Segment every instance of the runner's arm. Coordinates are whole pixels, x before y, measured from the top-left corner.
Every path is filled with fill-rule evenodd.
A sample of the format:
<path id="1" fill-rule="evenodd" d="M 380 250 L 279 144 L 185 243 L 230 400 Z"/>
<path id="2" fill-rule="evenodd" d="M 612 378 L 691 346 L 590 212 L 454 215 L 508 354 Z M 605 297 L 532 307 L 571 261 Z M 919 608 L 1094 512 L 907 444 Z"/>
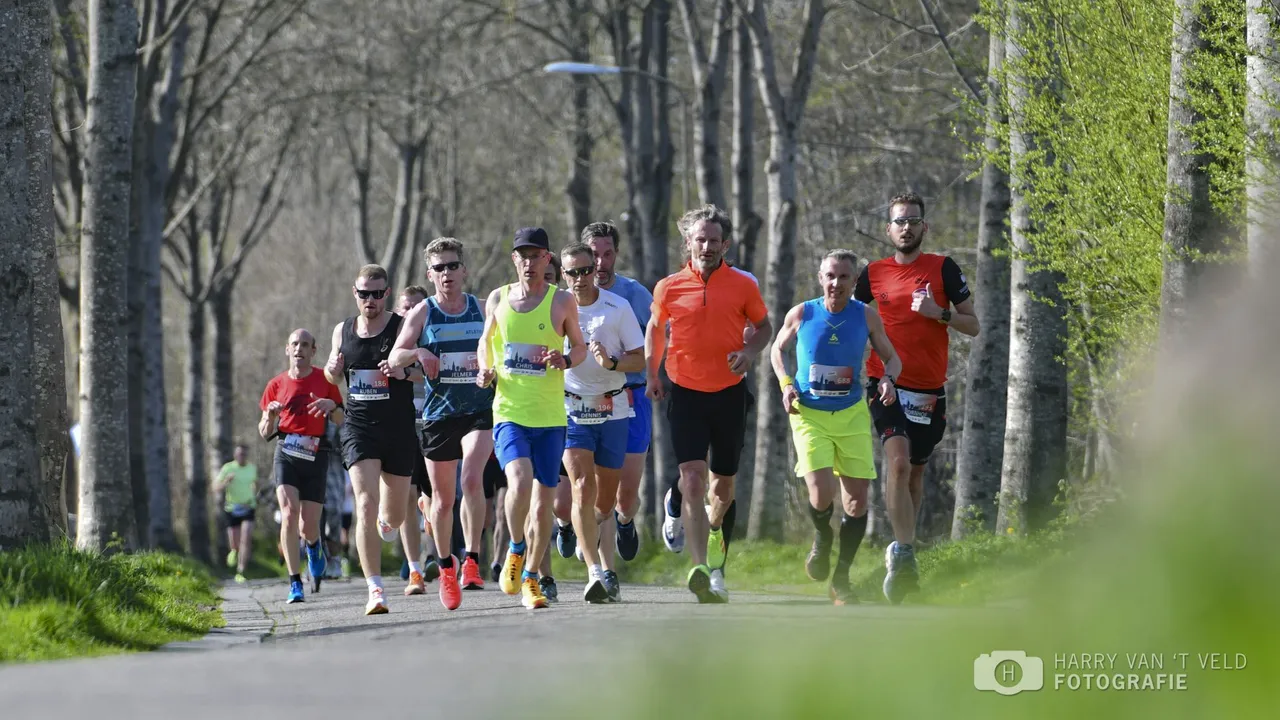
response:
<path id="1" fill-rule="evenodd" d="M 586 360 L 587 348 L 578 321 L 578 312 L 577 303 L 568 291 L 556 290 L 556 301 L 562 304 L 564 308 L 564 314 L 562 327 L 565 337 L 569 340 L 570 350 L 566 358 L 569 367 L 576 367 Z"/>
<path id="2" fill-rule="evenodd" d="M 794 384 L 794 378 L 787 369 L 786 352 L 796 336 L 803 312 L 803 305 L 798 305 L 789 310 L 780 329 L 771 349 L 771 362 L 774 373 L 780 384 L 784 387 L 789 384 Z"/>
<path id="3" fill-rule="evenodd" d="M 980 322 L 974 310 L 972 300 L 968 299 L 953 305 L 954 310 L 948 326 L 970 337 L 976 337 L 980 331 Z"/>
<path id="4" fill-rule="evenodd" d="M 342 340 L 342 323 L 338 323 L 334 328 L 331 339 L 331 353 L 324 369 L 325 378 L 332 384 L 336 386 L 344 379 L 340 376 L 341 369 L 336 373 L 330 371 L 330 364 L 334 363 L 339 356 Z"/>
<path id="5" fill-rule="evenodd" d="M 645 344 L 643 330 L 640 326 L 633 312 L 620 312 L 622 327 L 621 338 L 623 342 L 624 353 L 618 357 L 618 365 L 613 370 L 619 372 L 642 372 L 645 368 Z M 627 349 L 629 345 L 632 349 Z"/>
<path id="6" fill-rule="evenodd" d="M 417 362 L 417 341 L 421 334 L 425 319 L 425 314 L 429 307 L 428 303 L 421 302 L 409 311 L 402 323 L 393 348 L 388 357 L 388 364 L 394 369 L 408 368 Z"/>
<path id="7" fill-rule="evenodd" d="M 902 363 L 886 333 L 881 319 L 877 310 L 868 304 L 865 308 L 865 314 L 868 331 L 868 336 L 873 348 L 883 363 L 885 369 L 883 373 L 895 383 L 900 376 L 902 371 Z"/>
<path id="8" fill-rule="evenodd" d="M 258 425 L 258 429 L 261 437 L 265 440 L 269 440 L 277 431 L 277 423 L 278 415 L 274 415 L 268 411 L 264 410 L 262 416 Z"/>
<path id="9" fill-rule="evenodd" d="M 336 425 L 340 425 L 344 422 L 345 416 L 345 412 L 343 404 L 343 398 L 340 390 L 336 384 L 330 383 L 327 397 L 335 402 L 335 407 L 329 414 L 329 420 Z"/>
<path id="10" fill-rule="evenodd" d="M 666 330 L 668 317 L 662 305 L 655 300 L 653 313 L 650 318 L 645 336 L 645 353 L 647 382 L 651 384 L 657 383 L 660 369 L 664 359 L 668 340 Z"/>
<path id="11" fill-rule="evenodd" d="M 954 310 L 947 325 L 970 337 L 976 337 L 980 331 L 980 322 L 974 310 L 971 295 L 964 276 L 959 266 L 951 257 L 944 259 L 941 270 L 944 291 Z"/>
<path id="12" fill-rule="evenodd" d="M 478 369 L 482 372 L 493 368 L 493 359 L 489 357 L 490 346 L 495 332 L 495 323 L 492 310 L 498 300 L 499 290 L 495 289 L 491 293 L 484 307 L 485 321 L 482 333 L 477 349 L 477 359 Z"/>

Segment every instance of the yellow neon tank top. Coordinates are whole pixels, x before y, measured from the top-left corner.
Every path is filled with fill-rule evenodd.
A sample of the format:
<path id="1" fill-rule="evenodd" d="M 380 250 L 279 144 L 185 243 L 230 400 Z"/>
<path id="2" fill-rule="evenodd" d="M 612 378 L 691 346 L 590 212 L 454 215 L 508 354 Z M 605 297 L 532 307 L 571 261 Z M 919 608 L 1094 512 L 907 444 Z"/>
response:
<path id="1" fill-rule="evenodd" d="M 564 339 L 553 328 L 551 310 L 556 289 L 549 286 L 542 302 L 532 310 L 524 313 L 514 311 L 509 302 L 510 284 L 501 288 L 499 301 L 494 311 L 494 331 L 489 352 L 496 370 L 496 387 L 493 405 L 494 422 L 512 422 L 525 427 L 562 427 L 567 425 L 564 403 L 564 372 L 548 366 L 540 358 L 546 349 L 563 349 Z"/>

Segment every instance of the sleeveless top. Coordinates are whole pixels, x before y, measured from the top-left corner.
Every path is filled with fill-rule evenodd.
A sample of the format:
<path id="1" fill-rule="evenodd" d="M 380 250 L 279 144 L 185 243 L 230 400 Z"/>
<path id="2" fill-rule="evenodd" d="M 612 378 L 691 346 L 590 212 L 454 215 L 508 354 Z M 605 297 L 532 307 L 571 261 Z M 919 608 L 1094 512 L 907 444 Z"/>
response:
<path id="1" fill-rule="evenodd" d="M 845 308 L 838 313 L 832 314 L 826 309 L 822 297 L 804 302 L 802 318 L 797 335 L 797 369 L 795 382 L 800 404 L 806 407 L 826 411 L 839 411 L 853 406 L 862 399 L 862 389 L 858 379 L 859 369 L 868 339 L 865 306 L 862 302 L 850 299 Z"/>
<path id="2" fill-rule="evenodd" d="M 551 286 L 537 307 L 526 313 L 515 312 L 508 301 L 511 285 L 501 287 L 497 308 L 493 308 L 494 330 L 489 350 L 496 372 L 496 387 L 493 405 L 494 422 L 510 422 L 527 427 L 566 427 L 567 419 L 564 403 L 564 371 L 549 367 L 540 359 L 547 350 L 562 348 L 563 338 L 553 327 L 551 313 L 556 287 Z"/>
<path id="3" fill-rule="evenodd" d="M 428 309 L 421 334 L 418 339 L 418 346 L 428 350 L 439 358 L 439 373 L 434 381 L 428 378 L 425 382 L 425 403 L 421 411 L 422 420 L 433 421 L 452 416 L 468 415 L 488 411 L 493 407 L 494 388 L 480 388 L 474 383 L 478 372 L 477 351 L 484 327 L 485 318 L 475 295 L 463 294 L 467 304 L 461 313 L 454 315 L 442 310 L 434 297 L 427 298 Z"/>
<path id="4" fill-rule="evenodd" d="M 388 359 L 403 321 L 400 315 L 392 313 L 384 331 L 373 337 L 363 338 L 356 334 L 356 317 L 348 318 L 343 324 L 340 351 L 344 357 L 344 366 L 348 387 L 348 398 L 345 406 L 346 422 L 365 427 L 394 423 L 407 423 L 412 426 L 414 416 L 413 385 L 411 381 L 389 378 L 378 369 L 378 362 Z"/>

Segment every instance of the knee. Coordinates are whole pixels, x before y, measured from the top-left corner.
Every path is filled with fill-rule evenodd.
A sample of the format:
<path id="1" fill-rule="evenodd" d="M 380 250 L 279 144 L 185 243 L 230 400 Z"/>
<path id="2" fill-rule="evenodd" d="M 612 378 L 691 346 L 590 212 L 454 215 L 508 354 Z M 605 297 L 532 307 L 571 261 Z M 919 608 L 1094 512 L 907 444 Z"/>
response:
<path id="1" fill-rule="evenodd" d="M 700 473 L 692 472 L 687 472 L 682 470 L 678 484 L 680 491 L 686 500 L 700 500 L 706 491 L 706 480 Z"/>
<path id="2" fill-rule="evenodd" d="M 868 506 L 868 489 L 869 483 L 864 481 L 857 484 L 848 494 L 843 500 L 844 510 L 845 514 L 851 517 L 857 517 L 866 513 Z"/>
<path id="3" fill-rule="evenodd" d="M 483 475 L 480 473 L 464 473 L 462 477 L 461 486 L 464 497 L 473 497 L 483 495 Z"/>
<path id="4" fill-rule="evenodd" d="M 733 498 L 735 482 L 735 478 L 727 477 L 713 477 L 711 484 L 711 492 L 719 499 L 726 502 Z"/>
<path id="5" fill-rule="evenodd" d="M 364 492 L 356 494 L 356 509 L 359 516 L 367 520 L 374 520 L 378 511 L 378 497 L 372 493 Z"/>
<path id="6" fill-rule="evenodd" d="M 909 483 L 911 468 L 908 457 L 904 454 L 887 457 L 885 461 L 889 482 L 900 483 Z"/>

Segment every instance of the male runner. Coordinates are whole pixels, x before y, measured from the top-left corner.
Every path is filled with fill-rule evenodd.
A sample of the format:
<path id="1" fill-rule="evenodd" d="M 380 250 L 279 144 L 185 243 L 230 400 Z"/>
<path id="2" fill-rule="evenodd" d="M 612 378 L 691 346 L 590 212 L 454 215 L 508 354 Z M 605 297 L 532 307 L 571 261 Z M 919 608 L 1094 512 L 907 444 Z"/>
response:
<path id="1" fill-rule="evenodd" d="M 892 345 L 902 359 L 903 374 L 895 379 L 897 402 L 886 406 L 873 392 L 885 373 L 882 358 L 873 352 L 867 360 L 867 387 L 871 414 L 883 445 L 887 467 L 886 504 L 895 539 L 886 550 L 887 574 L 882 588 L 891 603 L 900 603 L 906 594 L 918 590 L 918 574 L 913 547 L 917 515 L 923 498 L 923 472 L 933 450 L 944 434 L 946 423 L 945 387 L 948 359 L 948 325 L 969 336 L 976 336 L 980 329 L 964 275 L 953 259 L 920 251 L 927 229 L 924 200 L 913 192 L 896 196 L 889 203 L 889 220 L 885 230 L 896 249 L 895 255 L 869 264 L 858 277 L 853 297 L 866 304 L 874 301 Z"/>
<path id="2" fill-rule="evenodd" d="M 290 586 L 287 603 L 304 602 L 298 547 L 300 532 L 306 544 L 308 570 L 315 582 L 325 574 L 326 562 L 320 543 L 320 521 L 325 495 L 329 445 L 323 441 L 326 418 L 340 425 L 344 420 L 340 390 L 310 363 L 317 349 L 314 337 L 306 329 L 296 329 L 289 337 L 285 348 L 290 368 L 268 381 L 260 402 L 263 413 L 258 426 L 260 436 L 267 440 L 279 437 L 274 456 L 274 471 L 277 499 L 281 514 L 279 545 L 289 574 Z"/>
<path id="3" fill-rule="evenodd" d="M 619 602 L 620 589 L 612 562 L 604 565 L 599 546 L 599 525 L 608 517 L 611 526 L 617 522 L 612 516 L 617 501 L 619 481 L 625 458 L 631 420 L 630 393 L 626 388 L 626 372 L 644 368 L 644 337 L 633 311 L 623 298 L 595 285 L 595 259 L 591 247 L 582 242 L 565 248 L 560 255 L 578 311 L 578 324 L 590 352 L 585 362 L 565 372 L 565 403 L 568 420 L 564 461 L 572 486 L 572 519 L 589 573 L 583 599 L 590 603 Z"/>
<path id="4" fill-rule="evenodd" d="M 448 610 L 456 609 L 462 601 L 458 570 L 452 555 L 455 499 L 459 460 L 462 464 L 462 522 L 465 545 L 461 586 L 471 590 L 483 589 L 484 583 L 479 571 L 479 555 L 484 523 L 484 468 L 493 449 L 493 390 L 476 386 L 478 345 L 484 330 L 485 314 L 482 302 L 462 289 L 467 276 L 462 243 L 453 238 L 435 238 L 424 251 L 428 277 L 436 292 L 408 313 L 390 359 L 393 369 L 419 363 L 426 376 L 426 401 L 422 410 L 421 451 L 427 466 L 431 495 L 430 523 L 436 546 L 441 550 L 439 599 Z"/>
<path id="5" fill-rule="evenodd" d="M 232 461 L 226 463 L 220 470 L 213 484 L 212 491 L 215 496 L 225 490 L 224 513 L 230 550 L 227 557 L 227 566 L 236 569 L 235 581 L 239 583 L 245 582 L 244 572 L 252 550 L 252 532 L 255 518 L 257 466 L 247 460 L 248 447 L 242 443 L 236 443 Z"/>
<path id="6" fill-rule="evenodd" d="M 616 584 L 616 576 L 612 569 L 614 548 L 625 561 L 633 561 L 639 549 L 641 539 L 634 523 L 634 518 L 639 509 L 639 490 L 652 435 L 652 404 L 645 391 L 646 380 L 643 365 L 637 372 L 627 372 L 626 387 L 633 412 L 629 422 L 626 452 L 616 499 L 615 523 L 602 526 L 601 550 L 607 585 L 610 580 Z M 596 285 L 621 297 L 629 304 L 642 331 L 648 326 L 653 296 L 641 283 L 613 272 L 621 236 L 616 226 L 606 221 L 588 224 L 581 232 L 581 241 L 589 245 L 594 255 Z"/>
<path id="7" fill-rule="evenodd" d="M 651 400 L 660 401 L 665 393 L 658 375 L 664 359 L 672 386 L 667 411 L 676 460 L 679 466 L 685 529 L 694 566 L 688 576 L 688 586 L 700 602 L 727 602 L 728 594 L 724 584 L 724 565 L 734 525 L 734 483 L 744 439 L 747 393 L 744 376 L 773 333 L 759 287 L 746 275 L 722 264 L 729 241 L 732 223 L 724 211 L 710 204 L 686 213 L 678 224 L 691 259 L 682 270 L 661 280 L 655 289 L 652 313 L 646 335 L 647 392 Z M 709 518 L 704 503 L 709 468 L 713 496 Z M 757 331 L 744 343 L 744 327 L 749 322 Z M 669 347 L 664 328 L 670 323 Z"/>
<path id="8" fill-rule="evenodd" d="M 357 502 L 357 549 L 369 591 L 366 615 L 383 614 L 389 611 L 382 582 L 379 536 L 386 543 L 394 540 L 406 512 L 410 478 L 414 464 L 414 416 L 411 370 L 391 368 L 387 361 L 403 318 L 387 310 L 388 278 L 384 268 L 368 264 L 359 270 L 352 292 L 361 313 L 334 326 L 331 352 L 324 374 L 335 384 L 344 377 L 348 387 L 347 420 L 340 429 L 344 462 L 350 471 Z"/>
<path id="9" fill-rule="evenodd" d="M 871 422 L 858 380 L 859 369 L 868 340 L 886 363 L 878 388 L 880 402 L 887 406 L 896 402 L 893 381 L 901 372 L 901 363 L 887 337 L 876 309 L 850 297 L 857 272 L 857 257 L 849 250 L 832 250 L 821 261 L 818 274 L 823 296 L 795 306 L 788 312 L 771 350 L 772 367 L 782 389 L 782 401 L 788 416 L 798 457 L 795 473 L 804 478 L 809 491 L 810 511 L 816 535 L 805 569 L 815 581 L 826 581 L 830 570 L 829 556 L 833 541 L 831 523 L 838 480 L 845 513 L 841 520 L 838 559 L 828 592 L 837 606 L 858 602 L 849 584 L 848 572 L 867 528 L 867 492 L 875 471 L 871 438 Z M 794 339 L 796 343 L 795 375 L 788 372 L 785 352 Z"/>
<path id="10" fill-rule="evenodd" d="M 547 607 L 548 601 L 539 587 L 537 571 L 550 538 L 551 508 L 564 447 L 567 420 L 564 403 L 564 371 L 584 361 L 587 352 L 578 326 L 576 305 L 569 294 L 547 285 L 544 273 L 550 254 L 547 234 L 542 228 L 521 228 L 514 237 L 512 257 L 520 282 L 494 290 L 487 301 L 484 333 L 479 348 L 477 385 L 487 388 L 497 379 L 493 408 L 495 451 L 509 481 L 505 508 L 511 538 L 499 585 L 509 596 L 521 592 L 523 605 L 530 609 Z M 525 526 L 532 502 L 531 546 L 525 543 Z M 567 337 L 571 348 L 567 355 L 561 352 Z"/>
<path id="11" fill-rule="evenodd" d="M 408 581 L 404 591 L 405 596 L 425 594 L 427 584 L 439 577 L 440 571 L 430 533 L 425 533 L 428 547 L 427 561 L 422 563 L 423 527 L 430 513 L 421 511 L 422 499 L 419 494 L 424 493 L 429 499 L 431 490 L 426 463 L 419 453 L 415 453 L 415 461 L 404 522 L 399 526 L 405 563 L 402 569 L 402 577 Z M 410 312 L 427 298 L 426 289 L 417 285 L 406 287 L 397 299 L 396 312 L 407 320 Z M 426 387 L 423 378 L 414 373 L 413 391 L 416 422 L 416 431 L 420 433 L 424 423 L 421 414 L 426 403 Z M 396 359 L 394 348 L 390 360 Z"/>

